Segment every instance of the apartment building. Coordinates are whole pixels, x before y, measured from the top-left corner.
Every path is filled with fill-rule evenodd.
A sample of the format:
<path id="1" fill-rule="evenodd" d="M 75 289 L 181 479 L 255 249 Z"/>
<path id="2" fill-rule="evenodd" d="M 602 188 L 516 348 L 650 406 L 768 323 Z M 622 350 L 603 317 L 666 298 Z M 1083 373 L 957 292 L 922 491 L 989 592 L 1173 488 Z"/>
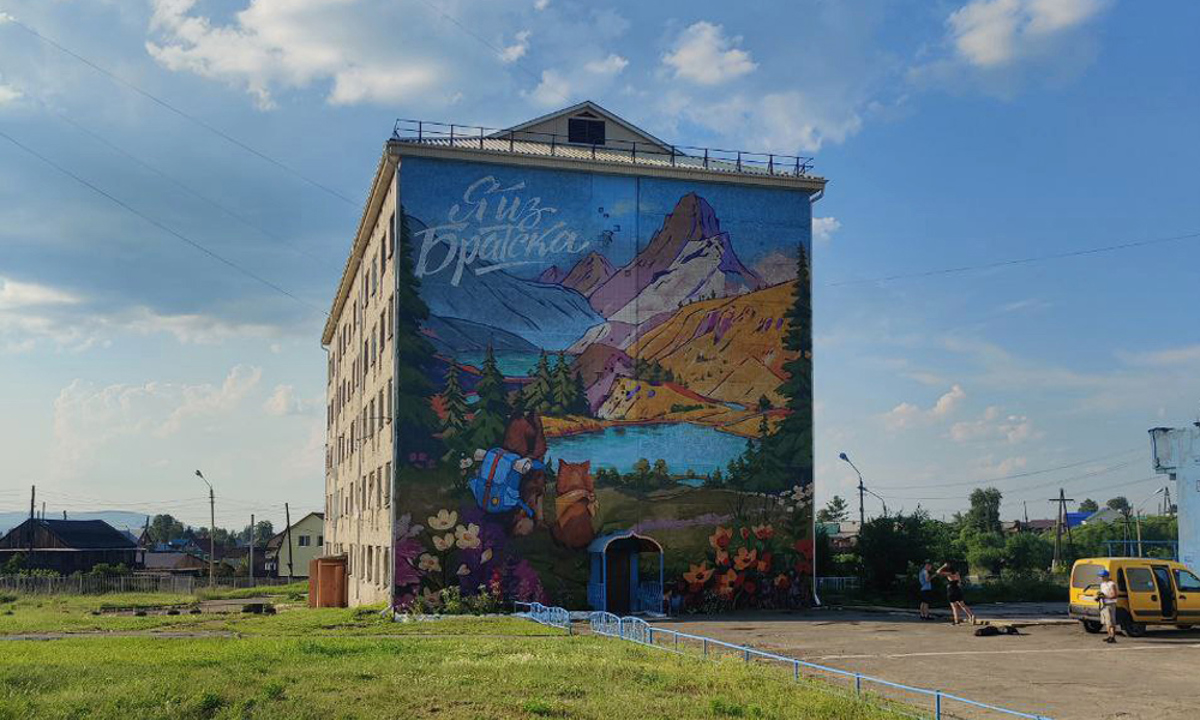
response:
<path id="1" fill-rule="evenodd" d="M 772 561 L 754 560 L 747 604 L 774 608 L 808 595 L 812 576 L 811 206 L 824 192 L 825 180 L 812 174 L 810 158 L 679 146 L 660 140 L 592 102 L 585 102 L 504 130 L 399 120 L 378 165 L 321 342 L 328 350 L 325 555 L 346 556 L 349 603 L 437 603 L 446 591 L 627 611 L 660 609 L 668 587 L 688 587 L 687 605 L 727 594 L 732 559 L 767 553 Z M 749 497 L 775 496 L 753 526 L 722 526 Z M 669 518 L 663 528 L 699 526 L 703 532 L 648 537 L 643 518 Z"/>

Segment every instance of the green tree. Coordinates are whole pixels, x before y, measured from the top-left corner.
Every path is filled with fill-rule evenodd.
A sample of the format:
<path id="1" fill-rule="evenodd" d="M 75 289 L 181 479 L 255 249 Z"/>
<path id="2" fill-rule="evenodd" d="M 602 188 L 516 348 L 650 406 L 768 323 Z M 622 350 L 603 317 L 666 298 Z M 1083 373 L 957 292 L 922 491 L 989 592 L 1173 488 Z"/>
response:
<path id="1" fill-rule="evenodd" d="M 839 522 L 847 520 L 849 515 L 848 508 L 846 501 L 838 495 L 834 495 L 827 503 L 825 507 L 820 510 L 817 515 L 817 521 L 823 523 Z"/>
<path id="2" fill-rule="evenodd" d="M 897 576 L 910 575 L 914 582 L 918 568 L 925 560 L 938 561 L 949 559 L 954 551 L 946 525 L 929 517 L 923 510 L 907 515 L 899 514 L 874 518 L 866 522 L 860 530 L 856 550 L 861 562 L 867 586 L 881 592 L 887 592 L 895 587 Z"/>
<path id="3" fill-rule="evenodd" d="M 437 417 L 430 403 L 436 392 L 430 377 L 435 357 L 435 349 L 420 328 L 429 318 L 428 307 L 420 296 L 420 281 L 415 275 L 415 267 L 412 255 L 412 241 L 408 218 L 401 207 L 398 214 L 400 225 L 398 236 L 395 300 L 396 332 L 395 343 L 396 355 L 394 367 L 396 403 L 393 412 L 393 429 L 397 456 L 403 462 L 423 455 L 436 457 L 438 443 L 434 435 L 439 430 Z"/>
<path id="4" fill-rule="evenodd" d="M 580 371 L 576 370 L 573 377 L 573 390 L 575 401 L 570 411 L 570 414 L 585 416 L 591 416 L 591 410 L 587 396 L 585 385 Z"/>
<path id="5" fill-rule="evenodd" d="M 755 484 L 760 492 L 779 492 L 795 485 L 808 486 L 813 480 L 812 356 L 812 340 L 811 279 L 808 257 L 804 245 L 800 243 L 797 256 L 797 274 L 792 304 L 785 316 L 787 320 L 787 331 L 783 339 L 784 348 L 792 353 L 793 357 L 782 365 L 787 377 L 777 390 L 784 399 L 783 407 L 789 411 L 776 427 L 774 432 L 762 440 L 761 477 Z"/>
<path id="6" fill-rule="evenodd" d="M 669 468 L 665 460 L 660 458 L 653 463 L 652 472 L 653 479 L 655 484 L 660 487 L 664 487 L 671 484 Z"/>
<path id="7" fill-rule="evenodd" d="M 977 488 L 970 494 L 970 508 L 963 519 L 964 525 L 972 531 L 979 533 L 1000 533 L 1002 529 L 1000 518 L 1001 492 L 995 488 L 989 488 L 983 489 Z"/>
<path id="8" fill-rule="evenodd" d="M 559 352 L 556 364 L 552 372 L 552 396 L 551 413 L 557 415 L 567 415 L 577 404 L 574 379 L 564 353 Z"/>
<path id="9" fill-rule="evenodd" d="M 1005 559 L 1005 540 L 1002 534 L 998 532 L 984 531 L 986 532 L 972 532 L 966 536 L 965 540 L 967 561 L 972 569 L 976 572 L 987 575 L 995 575 L 999 573 Z"/>
<path id="10" fill-rule="evenodd" d="M 543 349 L 536 366 L 531 372 L 532 380 L 525 387 L 521 396 L 522 406 L 524 410 L 542 413 L 548 413 L 552 405 L 553 379 L 547 355 Z"/>
<path id="11" fill-rule="evenodd" d="M 253 536 L 254 541 L 258 545 L 264 544 L 274 536 L 273 524 L 269 519 L 256 522 L 254 526 L 247 525 L 237 534 L 236 539 L 239 544 L 249 544 Z"/>
<path id="12" fill-rule="evenodd" d="M 482 366 L 480 379 L 476 387 L 478 397 L 475 414 L 471 422 L 470 433 L 471 445 L 480 448 L 491 448 L 498 444 L 503 437 L 508 418 L 511 413 L 503 376 L 499 371 L 491 345 L 489 343 Z"/>
<path id="13" fill-rule="evenodd" d="M 1117 496 L 1107 501 L 1106 506 L 1111 509 L 1115 510 L 1127 517 L 1131 514 L 1132 509 L 1129 500 L 1124 496 Z"/>
<path id="14" fill-rule="evenodd" d="M 443 438 L 451 441 L 461 439 L 461 435 L 468 426 L 468 420 L 469 408 L 459 380 L 459 369 L 456 362 L 451 361 L 447 371 L 445 384 L 441 397 L 442 406 L 446 416 L 442 424 Z"/>
<path id="15" fill-rule="evenodd" d="M 1079 512 L 1096 513 L 1099 509 L 1099 504 L 1094 500 L 1089 498 L 1084 500 L 1080 503 L 1078 508 Z"/>
<path id="16" fill-rule="evenodd" d="M 150 522 L 148 531 L 150 539 L 156 543 L 166 543 L 173 539 L 179 538 L 183 536 L 186 529 L 183 523 L 177 520 L 171 514 L 160 514 L 154 516 Z"/>
<path id="17" fill-rule="evenodd" d="M 1005 542 L 1003 554 L 1003 564 L 1006 569 L 1021 572 L 1028 572 L 1044 570 L 1049 567 L 1053 557 L 1053 546 L 1042 535 L 1026 532 L 1021 532 L 1009 536 Z"/>

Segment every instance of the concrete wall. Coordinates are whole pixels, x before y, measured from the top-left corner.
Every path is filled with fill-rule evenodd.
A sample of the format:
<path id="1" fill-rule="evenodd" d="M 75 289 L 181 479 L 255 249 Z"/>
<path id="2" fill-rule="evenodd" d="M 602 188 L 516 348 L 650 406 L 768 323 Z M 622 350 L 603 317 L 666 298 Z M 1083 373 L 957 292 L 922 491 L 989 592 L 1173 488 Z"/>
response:
<path id="1" fill-rule="evenodd" d="M 1155 468 L 1158 472 L 1170 474 L 1171 478 L 1176 481 L 1174 491 L 1178 508 L 1179 552 L 1180 560 L 1194 569 L 1200 566 L 1200 427 L 1194 426 L 1180 429 L 1158 428 L 1151 430 Z"/>

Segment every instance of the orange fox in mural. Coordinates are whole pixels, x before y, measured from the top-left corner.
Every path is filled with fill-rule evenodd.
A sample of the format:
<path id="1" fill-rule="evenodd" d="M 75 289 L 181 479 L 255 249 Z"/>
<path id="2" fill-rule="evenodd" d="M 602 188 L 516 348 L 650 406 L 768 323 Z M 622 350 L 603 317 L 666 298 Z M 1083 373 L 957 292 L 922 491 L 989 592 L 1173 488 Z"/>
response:
<path id="1" fill-rule="evenodd" d="M 592 475 L 590 471 L 590 461 L 579 463 L 566 462 L 560 458 L 557 475 L 557 492 L 555 500 L 556 523 L 552 530 L 553 536 L 558 543 L 569 549 L 581 549 L 587 546 L 595 536 L 592 520 L 597 511 L 597 504 Z"/>

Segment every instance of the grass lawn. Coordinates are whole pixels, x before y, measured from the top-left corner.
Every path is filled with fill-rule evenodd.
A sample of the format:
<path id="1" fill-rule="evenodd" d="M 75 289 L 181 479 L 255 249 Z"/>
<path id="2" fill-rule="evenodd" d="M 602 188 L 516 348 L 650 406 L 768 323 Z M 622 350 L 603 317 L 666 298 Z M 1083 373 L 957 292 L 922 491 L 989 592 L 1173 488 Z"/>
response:
<path id="1" fill-rule="evenodd" d="M 516 618 L 472 618 L 406 623 L 383 622 L 375 612 L 295 608 L 270 616 L 240 616 L 222 619 L 239 637 L 70 637 L 48 641 L 0 640 L 0 720 L 23 718 L 171 718 L 522 718 L 555 717 L 590 718 L 809 718 L 815 720 L 881 720 L 898 716 L 830 694 L 817 684 L 791 682 L 788 672 L 749 668 L 735 660 L 704 662 L 605 638 L 573 636 Z M 23 599 L 0 606 L 15 611 L 11 616 L 0 614 L 0 635 L 13 634 L 14 618 L 28 617 L 20 627 L 46 630 L 62 626 L 62 616 L 81 613 L 109 629 L 129 629 L 119 620 L 174 620 L 173 630 L 219 630 L 189 616 L 133 618 L 92 617 L 83 598 L 54 598 L 60 609 L 56 616 Z"/>

